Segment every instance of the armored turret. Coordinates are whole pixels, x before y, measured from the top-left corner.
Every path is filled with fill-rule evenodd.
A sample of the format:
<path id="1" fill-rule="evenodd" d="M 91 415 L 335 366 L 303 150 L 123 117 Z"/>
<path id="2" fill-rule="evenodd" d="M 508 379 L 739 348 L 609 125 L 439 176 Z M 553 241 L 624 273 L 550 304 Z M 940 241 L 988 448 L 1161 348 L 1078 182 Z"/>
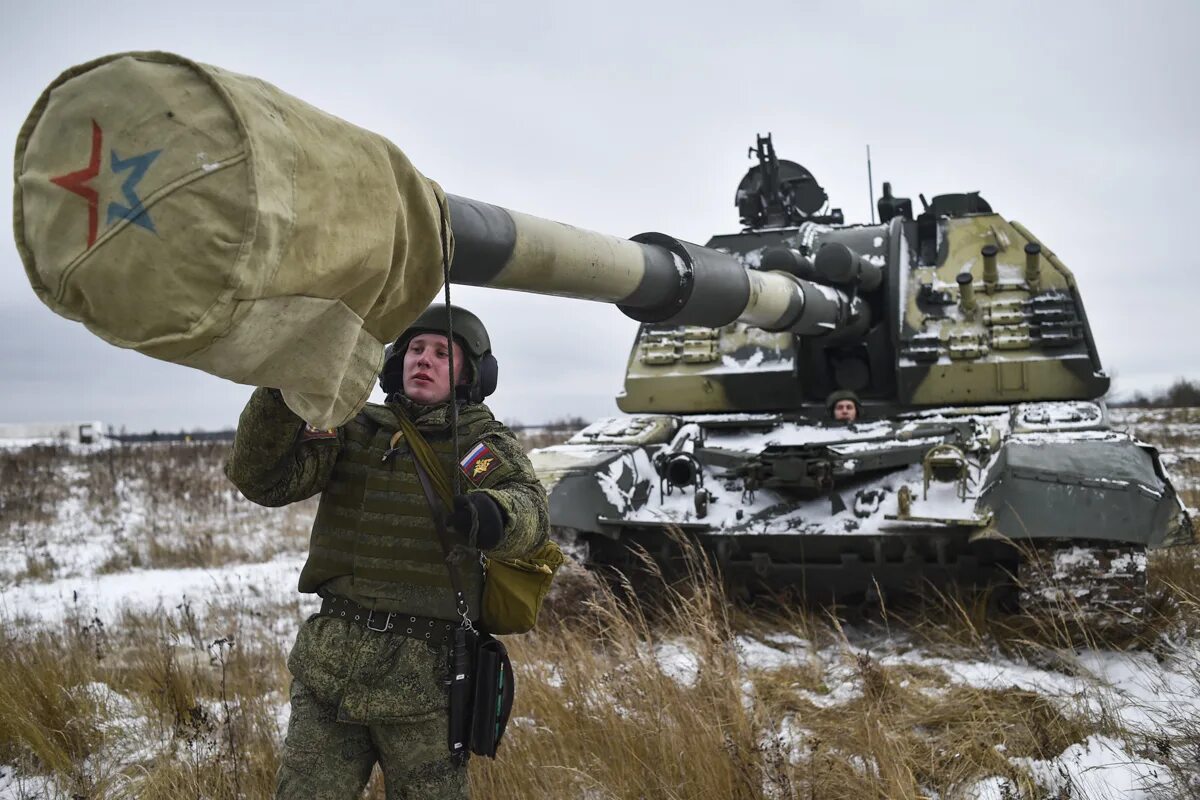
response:
<path id="1" fill-rule="evenodd" d="M 830 391 L 849 388 L 883 411 L 951 403 L 1003 403 L 1101 397 L 1110 385 L 1097 355 L 1074 276 L 1028 229 L 999 215 L 976 193 L 936 196 L 914 220 L 911 201 L 893 196 L 889 184 L 879 202 L 881 224 L 843 225 L 841 209 L 826 210 L 827 196 L 810 171 L 794 162 L 778 160 L 769 135 L 752 150 L 759 158 L 738 186 L 736 201 L 745 230 L 712 238 L 703 247 L 660 233 L 644 233 L 627 240 L 573 228 L 464 198 L 447 196 L 457 250 L 451 271 L 452 282 L 610 302 L 642 324 L 630 356 L 620 407 L 625 412 L 787 411 L 820 404 Z"/>

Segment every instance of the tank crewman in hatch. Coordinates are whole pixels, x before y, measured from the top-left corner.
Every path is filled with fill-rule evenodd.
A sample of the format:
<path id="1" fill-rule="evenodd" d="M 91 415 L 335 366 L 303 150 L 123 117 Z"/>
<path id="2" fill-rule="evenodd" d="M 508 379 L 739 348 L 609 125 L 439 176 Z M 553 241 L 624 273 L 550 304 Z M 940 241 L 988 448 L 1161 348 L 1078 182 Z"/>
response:
<path id="1" fill-rule="evenodd" d="M 861 416 L 861 403 L 856 393 L 850 390 L 839 390 L 830 394 L 826 401 L 827 410 L 831 419 L 839 423 L 849 424 L 858 421 Z"/>
<path id="2" fill-rule="evenodd" d="M 504 558 L 521 557 L 545 544 L 549 527 L 546 495 L 520 445 L 481 401 L 496 387 L 496 364 L 484 324 L 468 311 L 453 306 L 455 382 L 450 380 L 446 306 L 434 305 L 424 312 L 391 347 L 379 380 L 387 395 L 385 405 L 369 404 L 350 422 L 333 432 L 308 428 L 271 389 L 257 388 L 242 413 L 226 473 L 249 500 L 277 507 L 322 493 L 298 590 L 322 596 L 321 612 L 304 622 L 287 662 L 292 675 L 291 712 L 278 779 L 277 798 L 359 798 L 377 761 L 381 765 L 388 798 L 467 798 L 466 765 L 451 758 L 448 746 L 448 660 L 451 631 L 458 625 L 454 590 L 431 514 L 396 419 L 406 413 L 432 446 L 449 477 L 456 469 L 467 492 L 456 497 L 451 520 L 453 542 Z M 459 561 L 471 620 L 478 620 L 482 587 L 480 559 L 468 555 Z M 457 386 L 459 454 L 453 453 L 450 407 L 452 384 Z"/>

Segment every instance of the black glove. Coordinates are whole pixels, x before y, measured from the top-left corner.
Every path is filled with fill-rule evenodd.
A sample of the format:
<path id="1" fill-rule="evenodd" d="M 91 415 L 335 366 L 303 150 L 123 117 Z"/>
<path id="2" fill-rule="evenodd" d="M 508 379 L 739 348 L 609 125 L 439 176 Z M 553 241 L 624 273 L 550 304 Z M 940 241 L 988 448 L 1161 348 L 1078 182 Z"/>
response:
<path id="1" fill-rule="evenodd" d="M 490 550 L 500 543 L 504 530 L 505 522 L 503 510 L 489 495 L 483 492 L 473 492 L 466 495 L 456 496 L 453 501 L 453 508 L 450 518 L 450 523 L 459 534 L 474 542 L 476 547 L 482 550 Z"/>

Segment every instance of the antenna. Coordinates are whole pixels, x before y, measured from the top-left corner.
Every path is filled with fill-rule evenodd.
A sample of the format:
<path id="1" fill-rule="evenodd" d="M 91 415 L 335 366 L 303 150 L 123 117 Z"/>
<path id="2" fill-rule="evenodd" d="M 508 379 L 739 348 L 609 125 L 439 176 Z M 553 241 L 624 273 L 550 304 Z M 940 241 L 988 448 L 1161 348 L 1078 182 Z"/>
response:
<path id="1" fill-rule="evenodd" d="M 870 145 L 866 144 L 866 151 L 868 174 L 868 183 L 870 203 L 871 225 L 875 224 L 875 202 L 873 196 L 873 182 L 870 149 Z"/>

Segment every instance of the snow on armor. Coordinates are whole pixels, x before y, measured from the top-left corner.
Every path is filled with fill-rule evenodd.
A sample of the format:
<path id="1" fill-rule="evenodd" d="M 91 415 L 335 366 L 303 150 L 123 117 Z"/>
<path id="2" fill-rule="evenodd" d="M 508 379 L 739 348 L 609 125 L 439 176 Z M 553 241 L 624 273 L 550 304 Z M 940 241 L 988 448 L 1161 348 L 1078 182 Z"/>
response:
<path id="1" fill-rule="evenodd" d="M 264 82 L 163 52 L 111 55 L 65 71 L 39 98 L 18 136 L 15 168 L 14 226 L 17 244 L 35 293 L 56 313 L 81 323 L 110 343 L 246 384 L 278 387 L 291 409 L 317 428 L 343 425 L 364 405 L 383 361 L 384 349 L 431 302 L 442 283 L 443 242 L 452 248 L 444 195 L 389 141 L 317 109 Z"/>

